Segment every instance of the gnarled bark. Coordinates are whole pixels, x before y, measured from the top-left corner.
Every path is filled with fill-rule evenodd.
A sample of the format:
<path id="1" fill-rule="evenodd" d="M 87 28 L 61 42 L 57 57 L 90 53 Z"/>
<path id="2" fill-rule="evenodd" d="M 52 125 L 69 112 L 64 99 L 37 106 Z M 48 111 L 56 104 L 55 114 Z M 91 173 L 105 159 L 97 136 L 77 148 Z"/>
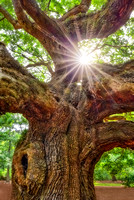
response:
<path id="1" fill-rule="evenodd" d="M 96 109 L 92 97 L 87 93 L 90 91 L 81 91 L 78 86 L 74 83 L 67 89 L 64 83 L 60 86 L 51 84 L 58 80 L 53 77 L 54 80 L 49 83 L 49 90 L 47 84 L 45 86 L 36 79 L 24 69 L 9 54 L 2 43 L 0 47 L 1 78 L 0 81 L 1 85 L 0 108 L 2 113 L 7 111 L 14 112 L 20 112 L 24 114 L 29 121 L 30 127 L 25 137 L 18 145 L 15 152 L 13 160 L 13 177 L 12 181 L 13 185 L 12 200 L 19 200 L 23 199 L 28 200 L 33 198 L 38 199 L 95 199 L 95 193 L 93 183 L 93 173 L 95 165 L 103 153 L 104 152 L 111 149 L 116 146 L 134 148 L 134 144 L 133 123 L 122 122 L 108 123 L 99 123 L 95 120 L 92 120 L 91 115 L 86 115 L 83 111 L 83 107 L 85 104 L 84 111 L 95 113 Z M 133 73 L 132 63 L 127 64 L 122 67 L 126 69 L 127 74 L 127 67 L 131 72 L 129 78 L 129 83 L 126 83 L 128 78 L 123 76 L 121 84 L 113 93 L 117 94 L 117 90 L 123 96 L 120 98 L 125 110 L 133 109 L 133 88 L 132 77 Z M 127 103 L 124 95 L 123 97 L 124 87 L 128 92 L 128 88 L 124 84 L 130 84 L 129 91 L 132 98 L 128 98 Z M 122 77 L 121 68 L 116 74 L 117 77 Z M 106 94 L 101 91 L 102 97 L 107 105 L 107 102 L 105 98 Z M 113 109 L 109 110 L 107 106 L 106 108 L 107 113 L 112 113 Z M 90 99 L 90 109 L 85 105 Z M 82 96 L 80 99 L 77 95 L 80 91 Z M 101 109 L 97 114 L 98 118 L 101 114 Z M 96 91 L 100 90 L 98 85 L 96 85 Z M 32 88 L 30 84 L 32 81 Z M 14 97 L 14 103 L 12 100 Z"/>
<path id="2" fill-rule="evenodd" d="M 25 69 L 15 60 L 11 56 L 8 52 L 3 43 L 0 43 L 0 113 L 11 112 L 18 112 L 23 114 L 27 119 L 32 118 L 36 118 L 44 120 L 46 117 L 46 119 L 51 117 L 52 112 L 57 108 L 57 104 L 55 99 L 51 94 L 49 90 L 45 84 L 40 82 L 35 78 Z"/>
<path id="3" fill-rule="evenodd" d="M 99 38 L 106 37 L 121 27 L 128 19 L 134 7 L 134 0 L 111 0 L 99 11 L 93 14 L 86 14 L 91 1 L 82 0 L 80 5 L 70 11 L 61 18 L 57 20 L 49 17 L 42 11 L 34 0 L 13 0 L 14 7 L 18 21 L 14 19 L 4 10 L 0 6 L 0 10 L 10 23 L 15 26 L 16 21 L 19 25 L 19 28 L 22 28 L 40 41 L 53 59 L 55 66 L 55 71 L 50 82 L 46 84 L 42 83 L 30 74 L 26 69 L 13 59 L 6 49 L 3 43 L 0 43 L 0 113 L 11 112 L 17 112 L 21 113 L 28 119 L 30 127 L 27 133 L 17 146 L 13 160 L 13 176 L 12 181 L 13 185 L 12 200 L 27 200 L 31 199 L 40 200 L 95 200 L 95 193 L 93 183 L 93 173 L 95 165 L 98 161 L 104 152 L 118 146 L 125 148 L 126 147 L 134 148 L 134 124 L 126 122 L 103 123 L 104 118 L 113 113 L 130 111 L 134 109 L 134 62 L 132 61 L 116 66 L 106 64 L 100 65 L 89 66 L 87 71 L 85 67 L 84 75 L 81 86 L 77 85 L 81 71 L 76 64 L 76 57 L 80 55 L 77 43 L 80 40 L 88 38 Z M 89 76 L 92 77 L 92 86 L 89 82 Z M 85 14 L 78 14 L 82 12 Z"/>

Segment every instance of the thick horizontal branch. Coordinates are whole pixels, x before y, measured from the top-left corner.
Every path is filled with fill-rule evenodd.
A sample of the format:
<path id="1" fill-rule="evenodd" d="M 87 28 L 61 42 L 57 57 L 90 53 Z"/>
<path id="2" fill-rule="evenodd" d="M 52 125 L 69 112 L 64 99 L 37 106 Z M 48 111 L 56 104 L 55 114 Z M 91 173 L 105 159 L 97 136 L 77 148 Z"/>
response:
<path id="1" fill-rule="evenodd" d="M 107 151 L 115 147 L 129 148 L 134 149 L 134 123 L 132 122 L 112 122 L 110 123 L 103 123 L 99 124 L 94 128 L 96 128 L 96 132 L 94 133 L 96 138 L 95 145 L 98 151 L 99 150 L 101 154 L 102 153 L 107 150 Z"/>
<path id="2" fill-rule="evenodd" d="M 87 97 L 87 102 L 85 103 L 83 111 L 86 117 L 86 119 L 90 119 L 90 123 L 100 122 L 101 121 L 106 117 L 112 114 L 117 113 L 128 112 L 134 110 L 134 60 L 127 62 L 122 65 L 115 65 L 117 66 L 107 64 L 103 64 L 93 65 L 89 71 L 93 71 L 91 76 L 91 72 L 88 76 L 90 76 L 90 80 L 87 76 L 87 82 L 83 83 L 83 88 Z M 91 82 L 89 81 L 92 80 Z"/>
<path id="3" fill-rule="evenodd" d="M 7 20 L 12 24 L 15 29 L 18 29 L 22 28 L 20 24 L 19 25 L 18 21 L 13 18 L 0 4 L 0 11 Z"/>
<path id="4" fill-rule="evenodd" d="M 49 118 L 56 107 L 57 106 L 56 101 L 51 94 L 44 83 L 41 83 L 35 78 L 25 69 L 15 60 L 14 60 L 8 52 L 3 43 L 0 43 L 0 113 L 11 112 L 15 112 L 22 113 L 26 118 L 30 119 L 31 117 L 40 120 L 48 119 Z"/>
<path id="5" fill-rule="evenodd" d="M 77 31 L 79 30 L 81 37 L 81 39 L 98 38 L 105 38 L 116 31 L 123 25 L 127 22 L 130 16 L 130 15 L 134 8 L 134 0 L 123 0 L 125 1 L 117 0 L 110 0 L 101 10 L 95 13 L 87 14 L 80 14 L 76 17 L 74 18 L 70 18 L 70 21 L 69 19 L 64 22 L 65 27 L 67 28 L 73 38 L 77 37 Z M 75 24 L 77 24 L 78 29 L 76 32 L 75 28 Z"/>
<path id="6" fill-rule="evenodd" d="M 82 141 L 84 144 L 80 153 L 79 158 L 82 163 L 88 157 L 91 159 L 87 161 L 89 162 L 93 162 L 92 161 L 97 163 L 103 153 L 112 149 L 115 147 L 129 148 L 134 149 L 134 124 L 133 122 L 121 121 L 120 122 L 100 123 L 94 125 L 89 127 L 86 137 L 82 136 Z"/>

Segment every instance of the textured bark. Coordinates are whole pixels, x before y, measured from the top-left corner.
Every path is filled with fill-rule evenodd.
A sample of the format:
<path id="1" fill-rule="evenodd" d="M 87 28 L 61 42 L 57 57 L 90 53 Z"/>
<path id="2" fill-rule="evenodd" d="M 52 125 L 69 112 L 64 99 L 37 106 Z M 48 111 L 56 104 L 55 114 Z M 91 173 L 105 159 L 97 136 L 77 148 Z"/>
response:
<path id="1" fill-rule="evenodd" d="M 44 83 L 41 83 L 36 79 L 16 61 L 13 59 L 6 49 L 4 44 L 0 42 L 0 113 L 11 112 L 17 112 L 21 113 L 27 118 L 34 118 L 33 117 L 44 120 L 43 119 L 51 117 L 51 112 L 53 112 L 56 107 L 56 101 L 52 96 Z M 45 115 L 43 114 L 46 113 Z"/>
<path id="2" fill-rule="evenodd" d="M 80 55 L 77 46 L 77 41 L 88 38 L 99 38 L 106 37 L 121 27 L 128 19 L 134 7 L 134 0 L 111 0 L 98 12 L 90 14 L 86 14 L 91 1 L 82 0 L 80 5 L 74 8 L 58 20 L 48 17 L 38 6 L 34 0 L 13 0 L 13 3 L 18 21 L 14 20 L 0 5 L 0 10 L 13 26 L 18 23 L 19 27 L 38 39 L 51 56 L 55 65 L 55 73 L 53 73 L 52 80 L 47 84 L 41 83 L 17 62 L 11 56 L 6 49 L 4 44 L 0 42 L 0 113 L 11 112 L 16 112 L 21 113 L 29 120 L 29 129 L 27 133 L 18 144 L 14 154 L 13 163 L 13 170 L 12 184 L 13 182 L 12 200 L 81 200 L 95 200 L 95 193 L 93 183 L 93 174 L 95 165 L 98 161 L 104 152 L 118 146 L 124 148 L 128 147 L 134 149 L 134 124 L 131 122 L 120 121 L 108 124 L 107 119 L 109 115 L 114 113 L 132 111 L 134 108 L 134 61 L 127 62 L 122 65 L 114 66 L 106 64 L 90 66 L 89 74 L 83 69 L 83 81 L 81 86 L 75 84 L 80 80 L 81 70 L 77 66 L 73 68 L 76 64 L 76 57 Z M 89 77 L 92 78 L 92 86 L 90 87 Z M 105 117 L 105 123 L 102 121 Z M 85 14 L 78 13 L 82 12 Z"/>
<path id="3" fill-rule="evenodd" d="M 12 181 L 13 185 L 12 200 L 18 200 L 41 199 L 45 200 L 49 199 L 64 200 L 76 199 L 81 200 L 95 200 L 95 193 L 93 183 L 93 174 L 95 165 L 98 161 L 104 152 L 118 146 L 123 148 L 128 147 L 134 149 L 134 123 L 128 122 L 103 123 L 102 120 L 107 113 L 111 113 L 123 110 L 127 111 L 132 109 L 134 100 L 133 69 L 133 62 L 127 63 L 120 67 L 118 65 L 119 70 L 115 72 L 114 66 L 106 70 L 121 81 L 121 86 L 111 91 L 113 96 L 118 100 L 116 106 L 110 102 L 109 108 L 108 93 L 103 92 L 101 85 L 94 85 L 96 92 L 96 105 L 94 103 L 93 92 L 86 88 L 87 81 L 81 90 L 74 82 L 67 87 L 66 83 L 58 84 L 56 74 L 53 78 L 51 82 L 47 85 L 42 84 L 24 69 L 13 59 L 7 51 L 4 45 L 0 43 L 0 65 L 1 69 L 0 84 L 0 112 L 4 113 L 6 111 L 22 113 L 29 121 L 30 126 L 26 136 L 18 143 L 13 160 L 13 176 Z M 115 87 L 116 84 L 103 79 L 103 84 L 106 84 L 110 92 L 110 87 Z M 125 69 L 125 76 L 122 72 L 121 68 Z M 102 108 L 105 100 L 105 105 L 106 111 Z M 126 93 L 130 95 L 126 100 Z M 95 112 L 98 106 L 98 113 Z M 97 91 L 101 91 L 99 95 Z M 103 78 L 100 76 L 100 80 Z"/>

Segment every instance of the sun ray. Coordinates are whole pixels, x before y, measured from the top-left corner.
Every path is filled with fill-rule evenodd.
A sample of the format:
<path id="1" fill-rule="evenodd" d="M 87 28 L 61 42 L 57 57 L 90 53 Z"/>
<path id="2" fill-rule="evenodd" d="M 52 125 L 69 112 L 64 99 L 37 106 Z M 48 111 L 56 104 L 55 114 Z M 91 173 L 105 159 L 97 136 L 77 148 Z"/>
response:
<path id="1" fill-rule="evenodd" d="M 112 96 L 106 88 L 101 82 L 98 77 L 93 71 L 92 69 L 91 71 L 97 80 L 98 82 L 104 89 L 108 95 L 115 104 L 117 104 L 115 100 L 114 100 Z M 90 69 L 91 69 L 91 68 L 90 67 Z"/>

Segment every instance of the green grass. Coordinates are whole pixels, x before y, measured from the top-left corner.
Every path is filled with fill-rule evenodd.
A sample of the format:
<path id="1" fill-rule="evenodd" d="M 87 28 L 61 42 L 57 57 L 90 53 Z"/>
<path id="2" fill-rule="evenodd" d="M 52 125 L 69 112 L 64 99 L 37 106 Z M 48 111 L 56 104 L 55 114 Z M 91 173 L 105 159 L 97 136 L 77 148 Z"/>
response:
<path id="1" fill-rule="evenodd" d="M 122 184 L 120 183 L 107 183 L 95 182 L 94 185 L 97 186 L 122 186 Z"/>

